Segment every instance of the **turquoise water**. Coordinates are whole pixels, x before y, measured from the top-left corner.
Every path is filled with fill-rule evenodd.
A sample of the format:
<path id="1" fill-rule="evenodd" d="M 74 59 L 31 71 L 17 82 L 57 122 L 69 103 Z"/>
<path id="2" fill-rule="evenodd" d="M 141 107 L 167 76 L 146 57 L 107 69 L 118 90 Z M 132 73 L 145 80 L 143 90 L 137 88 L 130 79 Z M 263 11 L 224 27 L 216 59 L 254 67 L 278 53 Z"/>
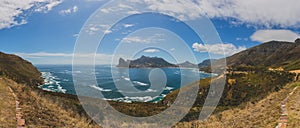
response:
<path id="1" fill-rule="evenodd" d="M 97 83 L 96 85 L 89 83 L 89 80 L 84 84 L 88 86 L 80 87 L 81 91 L 88 90 L 93 90 L 103 93 L 101 94 L 105 97 L 101 97 L 106 100 L 110 100 L 126 102 L 156 102 L 162 99 L 169 93 L 179 88 L 183 85 L 189 84 L 189 82 L 204 78 L 211 77 L 211 74 L 199 72 L 194 69 L 165 68 L 160 69 L 164 72 L 167 79 L 165 84 L 160 90 L 150 89 L 151 83 L 149 79 L 149 74 L 154 69 L 146 68 L 129 69 L 128 76 L 123 74 L 125 69 L 107 66 L 103 65 L 95 66 L 95 72 Z M 72 74 L 72 65 L 37 65 L 38 68 L 42 73 L 43 78 L 45 78 L 45 84 L 39 87 L 43 89 L 49 91 L 65 93 L 77 95 L 74 86 Z M 143 91 L 143 93 L 130 92 L 130 90 L 126 90 L 128 86 L 133 86 L 137 89 Z M 87 75 L 91 71 L 74 71 L 73 74 Z M 116 83 L 126 81 L 129 85 L 124 84 L 124 86 L 117 88 Z M 158 82 L 162 80 L 159 78 L 154 79 Z M 130 94 L 130 96 L 124 96 L 123 93 Z M 181 77 L 184 77 L 185 81 L 181 81 Z M 114 76 L 115 79 L 113 79 L 112 74 L 116 74 Z M 194 75 L 196 72 L 199 76 Z"/>

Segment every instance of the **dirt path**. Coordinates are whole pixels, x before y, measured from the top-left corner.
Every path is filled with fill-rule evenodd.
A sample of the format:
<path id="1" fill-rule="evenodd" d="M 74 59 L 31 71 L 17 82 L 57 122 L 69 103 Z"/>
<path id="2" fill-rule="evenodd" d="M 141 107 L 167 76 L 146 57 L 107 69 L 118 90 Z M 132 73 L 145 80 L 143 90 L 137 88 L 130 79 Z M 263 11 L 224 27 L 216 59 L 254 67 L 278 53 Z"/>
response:
<path id="1" fill-rule="evenodd" d="M 9 114 L 5 113 L 3 115 L 13 118 L 12 119 L 11 125 L 7 126 L 1 126 L 1 120 L 0 123 L 0 128 L 12 128 L 16 127 L 16 118 L 19 118 L 18 124 L 20 128 L 24 127 L 26 122 L 26 127 L 31 128 L 39 128 L 43 127 L 47 128 L 49 127 L 74 128 L 95 128 L 100 127 L 96 124 L 91 124 L 91 121 L 72 111 L 67 111 L 70 109 L 65 106 L 70 106 L 79 107 L 74 105 L 68 105 L 68 100 L 70 99 L 66 99 L 59 97 L 55 96 L 51 96 L 39 95 L 39 91 L 35 91 L 26 85 L 18 84 L 13 81 L 9 79 L 0 79 L 0 85 L 4 85 L 6 88 L 6 95 L 9 95 L 11 103 L 8 105 L 13 112 L 13 113 Z M 13 94 L 8 87 L 9 84 L 13 92 Z M 14 93 L 16 96 L 17 102 L 14 97 Z M 61 104 L 58 102 L 64 102 L 65 104 Z M 63 101 L 57 101 L 61 99 Z M 7 120 L 3 120 L 4 123 Z M 2 117 L 0 114 L 0 118 Z"/>
<path id="2" fill-rule="evenodd" d="M 12 128 L 16 127 L 16 115 L 15 100 L 12 93 L 10 91 L 8 87 L 2 80 L 2 78 L 0 78 L 0 128 Z"/>
<path id="3" fill-rule="evenodd" d="M 20 106 L 20 101 L 14 92 L 11 88 L 11 87 L 8 86 L 9 89 L 15 100 L 16 112 L 16 119 L 17 123 L 16 121 L 17 127 L 18 128 L 24 128 L 25 126 L 25 119 L 21 118 L 23 117 L 22 111 L 21 113 L 22 108 Z"/>
<path id="4" fill-rule="evenodd" d="M 288 116 L 289 120 L 288 125 L 289 128 L 299 128 L 300 126 L 300 99 L 299 101 L 300 97 L 300 86 L 298 86 L 298 87 L 290 97 L 287 103 L 286 109 L 287 109 Z"/>
<path id="5" fill-rule="evenodd" d="M 278 124 L 276 128 L 287 128 L 288 126 L 289 120 L 288 116 L 289 117 L 287 106 L 287 104 L 289 101 L 291 96 L 293 96 L 293 95 L 298 88 L 299 87 L 295 87 L 292 92 L 288 94 L 288 95 L 281 103 L 281 113 L 280 118 L 278 122 Z"/>

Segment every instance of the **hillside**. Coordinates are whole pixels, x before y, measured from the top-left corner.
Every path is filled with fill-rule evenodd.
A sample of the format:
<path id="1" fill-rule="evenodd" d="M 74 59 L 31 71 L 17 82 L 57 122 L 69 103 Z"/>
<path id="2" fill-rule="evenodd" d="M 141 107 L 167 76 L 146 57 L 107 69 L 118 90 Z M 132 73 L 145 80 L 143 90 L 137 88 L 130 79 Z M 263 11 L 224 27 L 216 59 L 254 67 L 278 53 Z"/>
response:
<path id="1" fill-rule="evenodd" d="M 220 101 L 215 113 L 217 113 L 228 109 L 237 107 L 242 105 L 246 103 L 256 103 L 266 97 L 272 93 L 280 90 L 285 87 L 285 85 L 293 80 L 293 75 L 285 72 L 269 72 L 261 71 L 263 72 L 236 74 L 226 74 L 226 84 Z M 193 108 L 190 112 L 182 121 L 190 121 L 194 120 L 198 118 L 197 116 L 200 112 L 201 108 L 205 101 L 205 99 L 208 94 L 210 86 L 210 79 L 203 79 L 205 80 L 200 80 L 199 85 L 200 90 L 199 90 L 197 98 Z M 172 102 L 176 99 L 179 89 L 167 95 L 161 103 L 166 105 L 171 102 Z M 186 86 L 185 89 L 190 87 Z M 219 92 L 215 92 L 216 94 Z"/>
<path id="2" fill-rule="evenodd" d="M 40 85 L 42 82 L 43 84 L 43 79 L 41 77 L 41 73 L 29 62 L 15 55 L 7 54 L 0 52 L 0 75 L 6 76 L 6 77 L 11 79 L 19 83 L 23 83 L 34 86 L 35 85 Z"/>
<path id="3" fill-rule="evenodd" d="M 242 105 L 238 107 L 232 108 L 213 115 L 206 120 L 202 121 L 180 122 L 175 128 L 189 128 L 194 126 L 203 128 L 207 127 L 216 128 L 274 128 L 277 126 L 281 113 L 280 109 L 281 103 L 286 97 L 294 88 L 294 87 L 289 84 L 279 91 L 270 93 L 269 95 L 255 103 L 251 102 L 247 102 Z M 297 102 L 298 104 L 291 104 L 294 106 L 288 106 L 288 108 L 292 107 L 294 111 L 290 112 L 295 112 L 293 116 L 289 117 L 290 118 L 289 123 L 287 128 L 297 128 L 299 125 L 299 109 L 294 107 L 300 103 L 299 100 L 290 100 L 294 103 Z M 291 98 L 292 99 L 300 98 L 299 97 L 300 92 L 298 88 L 298 94 L 293 95 Z"/>
<path id="4" fill-rule="evenodd" d="M 226 58 L 227 64 L 229 67 L 233 67 L 235 68 L 239 66 L 250 66 L 268 68 L 277 68 L 281 67 L 285 70 L 293 70 L 300 69 L 300 39 L 299 39 L 294 42 L 287 42 L 273 41 L 264 43 L 260 45 L 246 50 L 229 57 Z M 217 65 L 218 62 L 213 63 Z"/>
<path id="5" fill-rule="evenodd" d="M 135 60 L 129 60 L 125 61 L 124 59 L 120 58 L 119 63 L 117 66 L 117 67 L 121 67 L 138 68 L 153 68 L 170 67 L 178 67 L 177 65 L 173 64 L 172 64 L 168 62 L 162 58 L 154 57 L 149 57 L 143 56 Z"/>
<path id="6" fill-rule="evenodd" d="M 188 61 L 186 61 L 182 63 L 177 64 L 173 64 L 169 62 L 168 62 L 162 58 L 156 57 L 151 57 L 143 56 L 139 58 L 134 60 L 126 60 L 122 58 L 119 59 L 119 63 L 118 63 L 117 67 L 121 67 L 138 68 L 156 68 L 173 67 L 190 68 L 200 68 L 208 66 L 212 65 L 211 64 L 211 63 L 216 61 L 215 59 L 211 59 L 205 60 L 202 62 L 198 64 L 195 64 Z"/>
<path id="7" fill-rule="evenodd" d="M 198 66 L 197 65 L 192 63 L 188 61 L 186 61 L 177 65 L 180 67 L 187 68 L 198 68 Z"/>

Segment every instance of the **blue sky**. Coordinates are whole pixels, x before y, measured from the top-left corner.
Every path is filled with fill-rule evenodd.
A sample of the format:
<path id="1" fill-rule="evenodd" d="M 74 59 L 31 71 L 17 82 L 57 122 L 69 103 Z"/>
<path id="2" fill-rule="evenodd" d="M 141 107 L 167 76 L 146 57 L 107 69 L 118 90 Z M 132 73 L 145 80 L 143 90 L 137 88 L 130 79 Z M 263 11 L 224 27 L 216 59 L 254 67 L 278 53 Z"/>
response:
<path id="1" fill-rule="evenodd" d="M 209 58 L 219 58 L 230 55 L 271 40 L 292 41 L 299 37 L 299 28 L 300 18 L 299 9 L 296 5 L 300 4 L 298 0 L 293 0 L 284 3 L 280 0 L 254 0 L 250 2 L 244 2 L 233 0 L 227 3 L 221 0 L 212 1 L 204 0 L 184 0 L 184 3 L 172 0 L 145 2 L 148 9 L 158 11 L 164 13 L 164 15 L 153 13 L 136 13 L 120 21 L 111 28 L 105 32 L 106 36 L 102 41 L 98 49 L 97 58 L 99 64 L 109 64 L 114 54 L 116 58 L 121 57 L 128 59 L 136 58 L 142 55 L 164 57 L 169 61 L 175 63 L 179 63 L 187 60 L 197 63 Z M 71 64 L 75 44 L 80 32 L 92 34 L 108 27 L 101 25 L 93 25 L 85 24 L 90 16 L 99 8 L 109 1 L 102 0 L 52 0 L 28 1 L 21 2 L 16 0 L 12 0 L 8 2 L 0 1 L 0 28 L 0 51 L 18 55 L 36 64 Z M 200 15 L 206 15 L 211 21 L 215 27 L 222 41 L 214 44 L 206 44 L 184 23 Z M 122 8 L 127 8 L 131 5 L 140 3 L 133 0 L 126 0 L 129 4 L 126 6 L 122 4 L 116 5 L 117 9 L 113 8 L 101 9 L 102 13 L 117 13 L 113 11 L 122 11 Z M 195 56 L 196 62 L 192 60 L 194 58 L 187 53 L 190 52 Z M 281 7 L 282 11 L 276 12 L 281 9 L 274 10 L 273 7 Z M 115 51 L 117 47 L 122 48 L 116 55 Z M 101 17 L 100 20 L 104 19 L 109 19 L 109 17 Z M 174 56 L 178 57 L 177 61 L 173 60 Z M 190 49 L 185 49 L 183 43 Z M 282 4 L 286 4 L 286 8 L 282 7 Z M 182 19 L 174 19 L 174 17 L 179 17 Z M 132 56 L 133 53 L 139 53 Z"/>

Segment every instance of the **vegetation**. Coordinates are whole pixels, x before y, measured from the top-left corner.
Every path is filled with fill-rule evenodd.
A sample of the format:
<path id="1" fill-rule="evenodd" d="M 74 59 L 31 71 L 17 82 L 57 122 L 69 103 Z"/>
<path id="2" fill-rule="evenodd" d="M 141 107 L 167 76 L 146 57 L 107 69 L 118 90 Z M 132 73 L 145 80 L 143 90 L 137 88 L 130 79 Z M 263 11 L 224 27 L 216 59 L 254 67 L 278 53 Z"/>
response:
<path id="1" fill-rule="evenodd" d="M 279 101 L 287 91 L 281 90 L 285 85 L 293 80 L 294 75 L 287 72 L 269 71 L 268 72 L 264 66 L 253 66 L 245 64 L 242 64 L 233 68 L 231 73 L 226 74 L 226 82 L 224 91 L 218 90 L 212 94 L 208 94 L 210 87 L 211 81 L 219 81 L 210 78 L 201 80 L 190 85 L 183 87 L 180 91 L 187 93 L 196 86 L 200 86 L 195 104 L 193 106 L 178 126 L 187 122 L 193 122 L 197 120 L 207 95 L 222 94 L 221 99 L 214 113 L 214 117 L 210 118 L 211 123 L 199 122 L 192 125 L 209 126 L 222 126 L 225 124 L 231 124 L 237 120 L 244 122 L 240 124 L 249 124 L 257 126 L 265 126 L 261 124 L 270 124 L 273 128 L 276 116 L 279 109 L 274 103 Z M 42 83 L 41 75 L 35 67 L 30 63 L 16 56 L 2 53 L 0 55 L 0 68 L 4 78 L 1 80 L 4 86 L 12 88 L 21 102 L 22 111 L 28 127 L 45 127 L 49 126 L 64 127 L 99 127 L 87 114 L 82 107 L 76 96 L 71 95 L 44 91 L 35 86 Z M 174 102 L 180 90 L 176 90 L 169 94 L 161 101 L 157 103 L 126 103 L 109 101 L 110 104 L 117 110 L 125 114 L 140 117 L 152 116 L 161 112 L 169 107 Z M 261 112 L 269 107 L 273 110 L 263 114 L 275 116 L 273 117 L 262 116 Z M 154 126 L 154 124 L 146 124 L 140 127 L 149 127 Z M 272 99 L 277 101 L 264 100 L 271 96 Z M 97 108 L 97 104 L 89 107 Z M 247 118 L 255 123 L 247 122 Z M 243 116 L 240 120 L 235 117 Z M 251 112 L 256 114 L 255 116 L 251 116 Z M 185 100 L 190 100 L 189 97 L 185 97 Z M 299 84 L 295 84 L 291 86 L 299 86 Z M 128 124 L 121 124 L 128 127 Z M 95 99 L 88 98 L 88 100 L 93 100 Z M 259 110 L 260 113 L 254 113 Z M 114 124 L 114 122 L 109 122 L 110 124 Z M 235 127 L 240 125 L 234 124 Z M 246 117 L 250 115 L 250 119 Z"/>
<path id="2" fill-rule="evenodd" d="M 15 100 L 8 87 L 4 82 L 0 80 L 0 101 L 1 99 L 0 106 L 0 127 L 3 128 L 11 128 L 16 127 L 15 117 Z M 0 79 L 2 79 L 1 77 Z M 6 102 L 3 102 L 4 101 Z"/>
<path id="3" fill-rule="evenodd" d="M 299 109 L 300 103 L 300 84 L 298 83 L 294 83 L 296 84 L 292 84 L 292 87 L 298 87 L 292 95 L 291 95 L 287 104 L 287 108 L 289 121 L 288 127 L 295 128 L 299 127 L 300 125 L 300 107 Z"/>
<path id="4" fill-rule="evenodd" d="M 41 84 L 42 82 L 43 84 L 43 80 L 41 77 L 41 73 L 29 62 L 15 55 L 6 54 L 1 52 L 0 53 L 0 76 L 4 76 L 13 80 L 19 83 L 23 83 L 29 85 L 36 86 Z"/>
<path id="5" fill-rule="evenodd" d="M 281 103 L 286 97 L 286 96 L 294 89 L 289 86 L 286 86 L 285 88 L 277 92 L 270 93 L 268 96 L 256 103 L 246 102 L 241 105 L 240 106 L 225 110 L 215 114 L 211 116 L 206 120 L 198 121 L 185 122 L 181 122 L 175 127 L 178 128 L 202 127 L 215 128 L 272 128 L 276 127 L 278 119 L 279 119 L 281 112 L 280 107 Z M 299 120 L 294 120 L 295 122 L 298 121 L 299 123 Z M 300 126 L 298 125 L 293 125 L 296 126 Z M 291 126 L 291 128 L 295 128 L 293 127 Z"/>
<path id="6" fill-rule="evenodd" d="M 246 50 L 229 57 L 226 58 L 227 65 L 228 67 L 235 68 L 242 65 L 245 66 L 261 67 L 266 68 L 276 68 L 283 67 L 283 69 L 287 71 L 300 69 L 300 42 L 298 41 L 293 42 L 289 42 L 271 41 L 272 42 L 267 42 L 260 45 Z M 214 62 L 212 63 L 218 66 L 218 62 L 225 61 L 221 59 Z M 205 71 L 210 69 L 208 68 L 204 68 Z"/>
<path id="7" fill-rule="evenodd" d="M 285 85 L 293 80 L 293 75 L 287 72 L 257 72 L 253 73 L 249 73 L 239 74 L 241 73 L 234 74 L 229 74 L 226 76 L 227 82 L 224 89 L 223 94 L 217 108 L 215 112 L 216 113 L 239 106 L 239 107 L 243 106 L 246 102 L 252 103 L 256 103 L 270 94 L 278 91 L 284 87 Z M 182 121 L 191 121 L 197 119 L 203 105 L 205 101 L 207 95 L 209 91 L 210 83 L 210 79 L 205 79 L 200 81 L 199 86 L 200 84 L 200 89 L 198 93 L 199 94 L 193 107 L 190 112 Z M 162 102 L 162 103 L 166 105 L 166 103 L 172 102 L 176 99 L 179 89 L 169 94 Z"/>

